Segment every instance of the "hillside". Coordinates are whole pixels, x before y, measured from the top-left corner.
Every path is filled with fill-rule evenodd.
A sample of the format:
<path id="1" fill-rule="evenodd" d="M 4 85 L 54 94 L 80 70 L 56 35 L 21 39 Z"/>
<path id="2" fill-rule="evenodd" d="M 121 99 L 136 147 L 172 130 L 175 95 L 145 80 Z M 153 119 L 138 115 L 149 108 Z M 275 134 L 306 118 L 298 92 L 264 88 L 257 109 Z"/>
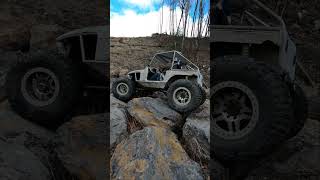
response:
<path id="1" fill-rule="evenodd" d="M 180 46 L 176 44 L 174 38 L 169 36 L 163 35 L 164 36 L 149 37 L 127 38 L 121 38 L 111 37 L 110 58 L 110 70 L 113 77 L 120 75 L 124 75 L 126 72 L 139 69 L 143 69 L 145 65 L 148 64 L 155 53 L 165 51 L 176 50 L 180 48 Z M 192 51 L 185 50 L 183 54 L 199 67 L 201 71 L 204 75 L 206 82 L 209 78 L 210 54 L 209 39 L 202 39 L 200 42 L 199 50 L 197 54 Z M 187 50 L 189 46 L 190 47 L 193 40 L 188 38 L 186 44 Z"/>

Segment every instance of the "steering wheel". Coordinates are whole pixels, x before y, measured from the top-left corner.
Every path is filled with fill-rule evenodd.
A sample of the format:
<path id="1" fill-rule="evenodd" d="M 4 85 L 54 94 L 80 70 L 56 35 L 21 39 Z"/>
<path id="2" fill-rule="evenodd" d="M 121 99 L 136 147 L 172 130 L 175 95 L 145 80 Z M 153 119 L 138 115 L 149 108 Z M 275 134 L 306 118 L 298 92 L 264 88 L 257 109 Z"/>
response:
<path id="1" fill-rule="evenodd" d="M 150 68 L 152 67 L 149 68 L 150 72 L 155 73 L 157 72 L 157 69 L 155 68 Z"/>

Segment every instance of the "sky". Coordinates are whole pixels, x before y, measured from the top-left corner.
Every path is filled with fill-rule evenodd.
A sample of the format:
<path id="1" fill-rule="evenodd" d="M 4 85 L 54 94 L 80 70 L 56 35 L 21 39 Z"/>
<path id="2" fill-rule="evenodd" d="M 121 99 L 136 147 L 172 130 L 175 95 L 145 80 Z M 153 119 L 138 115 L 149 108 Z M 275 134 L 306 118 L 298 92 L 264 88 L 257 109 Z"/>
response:
<path id="1" fill-rule="evenodd" d="M 154 33 L 160 33 L 160 15 L 163 10 L 163 22 L 162 33 L 167 32 L 169 35 L 169 18 L 170 8 L 166 3 L 163 8 L 161 8 L 162 0 L 111 0 L 110 9 L 111 18 L 110 21 L 110 33 L 112 37 L 141 37 L 150 36 Z M 208 14 L 209 4 L 209 0 L 205 0 L 207 1 L 206 6 L 205 13 Z M 176 10 L 177 17 L 180 17 L 181 11 L 178 7 Z M 192 16 L 188 20 L 190 26 L 192 20 Z M 178 18 L 175 23 L 178 24 Z M 192 7 L 195 7 L 194 2 Z"/>

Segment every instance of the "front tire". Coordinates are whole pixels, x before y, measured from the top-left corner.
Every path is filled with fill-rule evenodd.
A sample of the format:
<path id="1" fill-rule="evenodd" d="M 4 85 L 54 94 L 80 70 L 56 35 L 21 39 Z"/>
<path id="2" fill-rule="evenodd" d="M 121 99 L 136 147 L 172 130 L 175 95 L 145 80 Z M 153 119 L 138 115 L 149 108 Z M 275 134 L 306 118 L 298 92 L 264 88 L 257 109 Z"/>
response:
<path id="1" fill-rule="evenodd" d="M 190 112 L 196 109 L 200 106 L 203 99 L 203 96 L 200 88 L 195 84 L 191 81 L 184 79 L 181 79 L 177 80 L 171 84 L 168 90 L 168 102 L 170 107 L 175 110 L 181 113 L 185 113 Z"/>
<path id="2" fill-rule="evenodd" d="M 114 96 L 118 99 L 123 101 L 126 102 L 130 100 L 132 100 L 131 99 L 135 93 L 136 92 L 135 83 L 133 80 L 126 78 L 119 78 L 114 81 L 112 85 L 112 92 Z"/>
<path id="3" fill-rule="evenodd" d="M 6 91 L 10 105 L 11 105 L 12 109 L 25 118 L 36 122 L 42 125 L 49 126 L 51 127 L 65 120 L 65 119 L 79 99 L 82 91 L 81 80 L 75 64 L 71 64 L 69 60 L 57 53 L 50 52 L 48 53 L 43 53 L 28 55 L 24 60 L 19 62 L 11 68 L 7 75 L 6 84 Z"/>
<path id="4" fill-rule="evenodd" d="M 303 128 L 306 121 L 308 117 L 308 107 L 309 105 L 306 97 L 305 94 L 302 89 L 299 85 L 296 85 L 294 90 L 293 91 L 293 102 L 294 116 L 294 120 L 292 123 L 291 133 L 289 134 L 289 138 L 290 138 L 298 134 L 301 129 Z"/>

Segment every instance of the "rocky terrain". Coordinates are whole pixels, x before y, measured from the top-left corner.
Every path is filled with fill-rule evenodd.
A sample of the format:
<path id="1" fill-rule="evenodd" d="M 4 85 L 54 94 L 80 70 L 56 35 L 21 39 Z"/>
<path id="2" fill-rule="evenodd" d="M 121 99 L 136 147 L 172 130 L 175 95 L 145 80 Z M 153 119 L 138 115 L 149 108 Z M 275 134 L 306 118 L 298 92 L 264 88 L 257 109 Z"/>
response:
<path id="1" fill-rule="evenodd" d="M 211 179 L 244 179 L 248 180 L 263 179 L 319 179 L 320 123 L 317 119 L 320 105 L 314 106 L 310 118 L 301 132 L 266 157 L 250 162 L 239 162 L 231 164 L 216 161 L 210 158 L 209 113 L 209 100 L 196 111 L 188 115 L 180 114 L 168 108 L 165 97 L 160 93 L 156 93 L 149 96 L 135 99 L 127 103 L 121 102 L 110 95 L 110 114 L 106 113 L 76 116 L 55 130 L 45 128 L 23 119 L 10 109 L 3 90 L 4 81 L 7 70 L 19 57 L 20 53 L 55 47 L 55 37 L 63 33 L 76 28 L 106 24 L 108 19 L 105 15 L 105 2 L 98 0 L 58 0 L 54 1 L 46 0 L 41 1 L 33 0 L 18 1 L 14 0 L 6 0 L 0 2 L 0 84 L 0 179 L 22 179 L 49 180 L 53 179 L 70 180 L 106 179 L 109 175 L 113 178 L 139 177 L 146 179 L 186 179 L 209 179 L 209 168 L 211 172 Z M 284 16 L 288 24 L 288 28 L 298 46 L 299 57 L 315 82 L 320 83 L 319 72 L 319 31 L 319 0 L 302 1 L 291 0 Z M 113 77 L 124 75 L 127 71 L 143 68 L 146 60 L 156 52 L 174 49 L 180 45 L 174 43 L 170 37 L 123 38 L 111 38 L 111 73 Z M 191 52 L 185 52 L 187 57 L 200 66 L 202 72 L 208 82 L 209 76 L 209 51 L 208 40 L 204 39 L 201 43 L 199 52 L 195 58 Z M 110 123 L 110 145 L 107 140 L 107 123 Z M 111 150 L 109 158 L 107 150 L 108 145 Z M 265 1 L 273 7 L 273 1 Z M 312 99 L 315 103 L 320 101 Z"/>
<path id="2" fill-rule="evenodd" d="M 111 102 L 110 134 L 112 151 L 111 158 L 111 179 L 126 179 L 129 177 L 134 177 L 143 179 L 208 179 L 209 175 L 207 169 L 210 158 L 209 135 L 209 100 L 195 112 L 188 116 L 184 114 L 180 114 L 168 107 L 166 100 L 162 98 L 157 93 L 148 97 L 136 98 L 130 101 L 126 104 L 116 99 L 111 95 Z"/>
<path id="3" fill-rule="evenodd" d="M 209 179 L 209 174 L 211 179 L 232 179 L 236 180 L 243 179 L 247 180 L 264 179 L 294 179 L 315 179 L 319 178 L 320 172 L 319 164 L 320 140 L 320 121 L 315 119 L 309 119 L 300 133 L 279 147 L 275 149 L 273 153 L 265 157 L 248 162 L 235 162 L 229 163 L 216 161 L 210 158 L 210 127 L 209 100 L 206 101 L 199 109 L 192 113 L 187 115 L 178 113 L 168 107 L 165 97 L 157 93 L 147 97 L 137 98 L 125 103 L 116 99 L 111 95 L 111 105 L 110 134 L 112 151 L 111 158 L 111 177 L 114 179 L 126 179 L 126 177 L 134 177 L 144 179 L 178 179 L 181 177 L 192 179 Z"/>

